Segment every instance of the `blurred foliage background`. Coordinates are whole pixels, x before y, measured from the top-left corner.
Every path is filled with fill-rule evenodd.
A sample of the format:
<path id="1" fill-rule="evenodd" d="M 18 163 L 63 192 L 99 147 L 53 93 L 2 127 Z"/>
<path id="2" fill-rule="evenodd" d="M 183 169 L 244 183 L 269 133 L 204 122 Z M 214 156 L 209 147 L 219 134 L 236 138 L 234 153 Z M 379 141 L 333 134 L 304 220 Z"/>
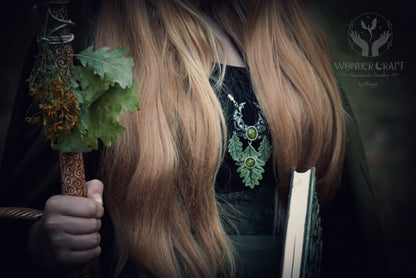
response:
<path id="1" fill-rule="evenodd" d="M 331 52 L 331 56 L 334 62 L 398 62 L 404 62 L 403 68 L 395 71 L 397 75 L 389 79 L 379 78 L 370 81 L 377 83 L 376 87 L 359 86 L 369 78 L 354 78 L 342 71 L 333 69 L 352 106 L 359 123 L 370 169 L 374 193 L 380 209 L 380 213 L 383 224 L 388 261 L 389 277 L 403 277 L 415 272 L 416 249 L 414 237 L 416 233 L 415 217 L 416 207 L 416 185 L 415 141 L 416 118 L 414 114 L 416 101 L 416 74 L 415 66 L 416 36 L 414 20 L 414 9 L 410 1 L 399 0 L 395 1 L 355 0 L 346 1 L 312 0 L 316 16 L 326 36 Z M 35 27 L 32 8 L 34 1 L 7 1 L 0 12 L 0 27 L 2 31 L 0 58 L 0 82 L 2 86 L 0 97 L 0 155 L 3 148 L 15 92 L 19 81 L 25 55 L 29 45 L 35 34 Z M 348 43 L 348 24 L 359 15 L 368 12 L 380 14 L 392 22 L 393 42 L 391 49 L 377 57 L 371 58 L 362 57 L 350 49 Z"/>

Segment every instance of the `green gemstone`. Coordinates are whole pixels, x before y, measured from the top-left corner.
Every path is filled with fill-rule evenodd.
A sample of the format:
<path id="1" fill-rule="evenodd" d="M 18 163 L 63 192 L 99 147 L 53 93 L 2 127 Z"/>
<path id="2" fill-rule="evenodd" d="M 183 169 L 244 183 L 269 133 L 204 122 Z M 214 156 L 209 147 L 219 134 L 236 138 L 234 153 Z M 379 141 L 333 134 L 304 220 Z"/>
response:
<path id="1" fill-rule="evenodd" d="M 256 139 L 258 135 L 258 131 L 257 130 L 254 126 L 249 126 L 251 127 L 248 127 L 246 131 L 246 135 L 249 140 L 254 140 Z"/>
<path id="2" fill-rule="evenodd" d="M 253 168 L 256 164 L 256 160 L 254 158 L 250 157 L 251 158 L 247 158 L 245 161 L 245 166 L 248 168 Z"/>

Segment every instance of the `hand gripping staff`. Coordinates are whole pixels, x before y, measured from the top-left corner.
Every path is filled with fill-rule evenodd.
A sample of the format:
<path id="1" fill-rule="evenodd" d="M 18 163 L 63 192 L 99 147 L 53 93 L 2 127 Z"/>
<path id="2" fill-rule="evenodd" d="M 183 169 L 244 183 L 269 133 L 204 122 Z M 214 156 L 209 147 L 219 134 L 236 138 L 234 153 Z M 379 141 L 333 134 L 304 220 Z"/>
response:
<path id="1" fill-rule="evenodd" d="M 70 33 L 69 26 L 73 24 L 68 15 L 69 0 L 53 0 L 48 2 L 43 2 L 37 6 L 37 11 L 40 16 L 41 30 L 38 36 L 38 44 L 39 52 L 35 59 L 32 71 L 28 79 L 29 93 L 32 97 L 32 103 L 28 112 L 27 120 L 32 123 L 42 125 L 45 137 L 51 142 L 51 147 L 59 152 L 61 179 L 61 191 L 63 195 L 87 197 L 84 168 L 83 153 L 98 148 L 98 139 L 107 147 L 121 135 L 125 128 L 118 123 L 117 119 L 126 110 L 133 112 L 139 109 L 139 96 L 134 92 L 139 88 L 134 83 L 132 71 L 134 64 L 133 59 L 127 56 L 129 49 L 120 47 L 110 51 L 107 46 L 95 51 L 92 46 L 77 54 L 73 54 L 72 42 L 75 36 Z M 36 219 L 43 215 L 41 211 L 25 208 L 10 208 L 0 208 L 0 217 L 13 218 Z M 98 260 L 69 272 L 66 277 L 99 277 Z M 74 66 L 74 56 L 80 61 L 81 66 Z"/>

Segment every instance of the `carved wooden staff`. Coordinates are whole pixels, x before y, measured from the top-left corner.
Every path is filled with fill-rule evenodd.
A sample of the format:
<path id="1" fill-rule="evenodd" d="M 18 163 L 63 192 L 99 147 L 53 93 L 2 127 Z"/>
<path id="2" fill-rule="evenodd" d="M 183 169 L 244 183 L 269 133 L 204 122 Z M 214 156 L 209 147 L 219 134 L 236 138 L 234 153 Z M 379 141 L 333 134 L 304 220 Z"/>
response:
<path id="1" fill-rule="evenodd" d="M 68 10 L 69 0 L 55 0 L 48 3 L 42 2 L 38 8 L 46 9 L 46 19 L 47 23 L 46 30 L 43 30 L 43 34 L 39 36 L 39 40 L 43 40 L 48 42 L 50 50 L 54 57 L 57 65 L 62 73 L 62 76 L 67 79 L 69 85 L 70 83 L 70 68 L 73 64 L 73 60 L 72 56 L 73 52 L 71 42 L 75 36 L 70 33 L 69 26 L 72 22 L 68 19 Z M 61 173 L 62 187 L 61 191 L 63 195 L 87 197 L 87 192 L 85 182 L 84 165 L 82 153 L 63 153 L 59 152 L 59 157 L 61 169 Z M 0 217 L 4 218 L 36 220 L 42 215 L 42 211 L 27 208 L 13 207 L 2 207 L 0 210 Z"/>
<path id="2" fill-rule="evenodd" d="M 50 48 L 58 66 L 62 72 L 64 77 L 70 82 L 70 68 L 73 64 L 73 57 L 72 59 L 73 49 L 71 43 L 73 36 L 70 32 L 69 26 L 72 22 L 69 20 L 68 13 L 68 9 L 69 1 L 64 0 L 50 2 L 47 23 L 47 31 L 50 35 L 46 37 L 49 43 Z M 61 170 L 62 194 L 65 195 L 87 197 L 87 192 L 85 184 L 84 163 L 82 153 L 60 153 L 59 154 Z M 54 35 L 55 31 L 59 35 Z"/>
<path id="3" fill-rule="evenodd" d="M 56 0 L 49 2 L 47 17 L 47 35 L 45 39 L 48 40 L 51 51 L 59 68 L 62 72 L 64 76 L 70 84 L 70 68 L 73 64 L 73 49 L 71 43 L 73 36 L 70 32 L 69 27 L 72 23 L 69 18 L 68 14 L 69 0 Z M 85 180 L 83 153 L 65 153 L 59 152 L 60 168 L 61 173 L 62 195 L 66 195 L 83 197 L 87 197 L 87 190 Z M 69 272 L 66 277 L 99 277 L 98 259 L 91 263 Z"/>

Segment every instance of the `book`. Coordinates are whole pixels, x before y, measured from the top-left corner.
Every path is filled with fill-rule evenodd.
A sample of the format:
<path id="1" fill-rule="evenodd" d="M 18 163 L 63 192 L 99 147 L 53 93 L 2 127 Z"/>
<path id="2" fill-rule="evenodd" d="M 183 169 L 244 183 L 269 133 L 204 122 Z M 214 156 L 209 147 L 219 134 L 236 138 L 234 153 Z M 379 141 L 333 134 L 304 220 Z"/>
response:
<path id="1" fill-rule="evenodd" d="M 283 244 L 282 267 L 281 278 L 306 278 L 319 277 L 321 256 L 322 252 L 322 228 L 321 219 L 319 213 L 319 205 L 315 185 L 316 180 L 315 175 L 315 169 L 314 167 L 302 173 L 293 169 L 289 195 L 287 214 L 287 221 Z"/>

